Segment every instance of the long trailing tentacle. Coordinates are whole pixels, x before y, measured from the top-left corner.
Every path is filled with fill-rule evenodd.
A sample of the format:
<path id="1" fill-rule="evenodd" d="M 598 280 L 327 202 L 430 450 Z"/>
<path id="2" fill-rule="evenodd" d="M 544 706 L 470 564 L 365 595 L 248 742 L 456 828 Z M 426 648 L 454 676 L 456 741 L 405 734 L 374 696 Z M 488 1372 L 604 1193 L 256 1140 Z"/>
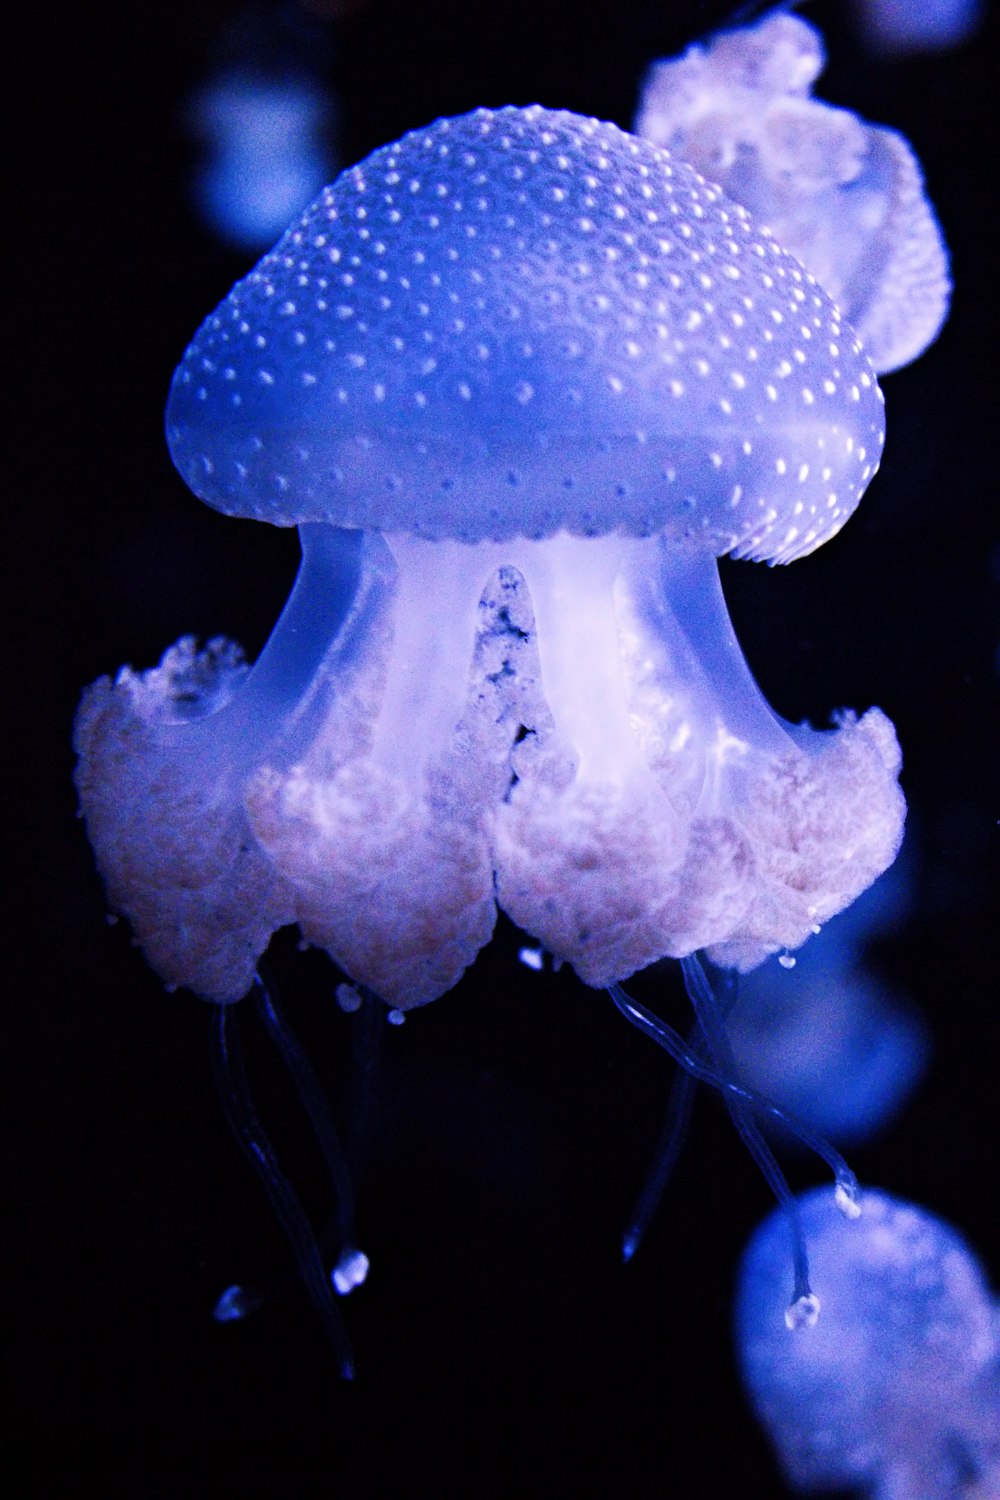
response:
<path id="1" fill-rule="evenodd" d="M 815 1322 L 820 1307 L 811 1287 L 807 1249 L 798 1206 L 782 1169 L 761 1131 L 752 1105 L 744 1094 L 724 1088 L 723 1097 L 736 1129 L 785 1213 L 790 1235 L 794 1274 L 792 1299 L 786 1318 L 790 1326 Z M 684 982 L 710 1054 L 721 1077 L 727 1079 L 736 1079 L 736 1064 L 725 1024 L 704 969 L 696 954 L 680 960 Z"/>
<path id="2" fill-rule="evenodd" d="M 292 1247 L 301 1278 L 316 1309 L 336 1357 L 340 1375 L 347 1380 L 354 1377 L 354 1365 L 349 1343 L 312 1225 L 298 1197 L 282 1169 L 254 1105 L 245 1068 L 237 1020 L 232 1013 L 235 1007 L 221 1005 L 214 1007 L 212 1063 L 220 1097 L 232 1133 L 260 1179 L 274 1211 Z M 252 1298 L 245 1306 L 239 1288 L 232 1288 L 223 1296 L 217 1316 L 239 1317 L 253 1306 Z"/>
<path id="3" fill-rule="evenodd" d="M 627 994 L 619 983 L 608 987 L 608 994 L 622 1014 L 672 1056 L 693 1080 L 706 1082 L 720 1090 L 738 1131 L 788 1216 L 794 1265 L 794 1291 L 787 1317 L 790 1327 L 815 1322 L 819 1303 L 810 1289 L 807 1254 L 794 1200 L 784 1175 L 758 1124 L 762 1117 L 782 1125 L 826 1162 L 834 1174 L 836 1203 L 848 1219 L 860 1214 L 858 1184 L 855 1176 L 835 1148 L 770 1099 L 739 1082 L 725 1024 L 728 1005 L 718 1000 L 700 960 L 695 955 L 681 961 L 685 984 L 695 1010 L 701 1036 L 687 1041 L 672 1027 Z M 625 1241 L 626 1260 L 635 1250 L 676 1158 L 679 1142 L 667 1132 L 660 1138 L 666 1152 L 665 1165 L 658 1160 L 630 1222 Z M 690 1110 L 689 1090 L 680 1090 L 668 1116 L 668 1130 Z"/>
<path id="4" fill-rule="evenodd" d="M 682 1067 L 675 1075 L 671 1087 L 664 1119 L 653 1155 L 653 1162 L 628 1221 L 622 1240 L 622 1255 L 625 1262 L 630 1261 L 642 1242 L 675 1168 L 688 1133 L 699 1078 L 694 1073 Z M 696 1045 L 690 1040 L 686 1044 L 694 1054 Z"/>
<path id="5" fill-rule="evenodd" d="M 326 1164 L 334 1195 L 336 1241 L 340 1255 L 332 1273 L 333 1286 L 338 1293 L 345 1294 L 363 1281 L 368 1270 L 368 1259 L 354 1244 L 354 1192 L 347 1163 L 326 1097 L 307 1053 L 276 1002 L 272 986 L 267 982 L 265 965 L 258 965 L 253 994 L 257 1007 L 291 1077 L 310 1122 Z"/>
<path id="6" fill-rule="evenodd" d="M 686 1067 L 681 1067 L 675 1074 L 671 1085 L 664 1117 L 652 1158 L 652 1164 L 628 1221 L 622 1239 L 623 1260 L 627 1263 L 635 1254 L 643 1240 L 675 1168 L 689 1131 L 699 1078 Z M 727 1019 L 737 998 L 736 976 L 722 970 L 726 982 L 727 994 L 719 1000 L 723 1016 Z M 696 1025 L 682 1044 L 687 1047 L 693 1058 L 700 1058 L 704 1064 L 704 1042 Z"/>

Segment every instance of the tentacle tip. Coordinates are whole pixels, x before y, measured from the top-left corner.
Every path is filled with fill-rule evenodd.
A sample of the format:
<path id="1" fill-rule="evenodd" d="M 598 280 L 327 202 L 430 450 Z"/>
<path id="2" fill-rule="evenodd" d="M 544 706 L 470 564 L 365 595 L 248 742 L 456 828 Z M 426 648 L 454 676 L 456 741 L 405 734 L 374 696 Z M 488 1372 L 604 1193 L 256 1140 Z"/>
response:
<path id="1" fill-rule="evenodd" d="M 213 1317 L 216 1322 L 222 1323 L 241 1320 L 256 1311 L 260 1304 L 260 1297 L 238 1284 L 233 1284 L 224 1290 L 217 1300 L 213 1309 Z"/>
<path id="2" fill-rule="evenodd" d="M 339 1295 L 346 1295 L 365 1282 L 370 1266 L 369 1257 L 362 1251 L 355 1248 L 348 1248 L 343 1253 L 331 1273 L 331 1282 L 334 1289 Z"/>
<path id="3" fill-rule="evenodd" d="M 838 1181 L 835 1188 L 835 1203 L 840 1212 L 849 1221 L 857 1220 L 861 1215 L 862 1211 L 859 1190 L 857 1182 L 850 1182 Z"/>
<path id="4" fill-rule="evenodd" d="M 820 1300 L 815 1293 L 809 1292 L 799 1296 L 790 1304 L 785 1313 L 785 1322 L 788 1329 L 795 1332 L 816 1326 L 820 1312 Z"/>

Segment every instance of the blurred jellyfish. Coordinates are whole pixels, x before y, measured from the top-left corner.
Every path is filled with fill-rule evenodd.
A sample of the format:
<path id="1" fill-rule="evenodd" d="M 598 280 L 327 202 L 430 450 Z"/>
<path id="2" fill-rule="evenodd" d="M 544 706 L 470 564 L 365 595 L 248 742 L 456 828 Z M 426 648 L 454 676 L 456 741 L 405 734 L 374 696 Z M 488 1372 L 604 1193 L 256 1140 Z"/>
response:
<path id="1" fill-rule="evenodd" d="M 814 1130 L 845 1145 L 863 1141 L 887 1123 L 919 1081 L 927 1062 L 927 1033 L 919 1018 L 864 965 L 865 938 L 888 933 L 907 902 L 901 858 L 846 911 L 826 926 L 792 958 L 780 954 L 741 979 L 728 1024 L 738 1077 Z"/>
<path id="2" fill-rule="evenodd" d="M 887 52 L 920 51 L 937 51 L 961 45 L 974 34 L 982 18 L 984 8 L 981 0 L 856 0 L 866 37 L 878 48 Z"/>
<path id="3" fill-rule="evenodd" d="M 809 269 L 855 329 L 876 371 L 888 372 L 913 360 L 936 336 L 946 316 L 950 290 L 947 252 L 924 188 L 919 163 L 903 136 L 811 98 L 810 89 L 826 62 L 820 32 L 796 16 L 774 13 L 755 27 L 720 34 L 707 47 L 693 46 L 680 58 L 654 63 L 647 74 L 634 129 L 687 161 L 741 204 Z"/>
<path id="4" fill-rule="evenodd" d="M 874 1191 L 866 1191 L 861 1219 L 849 1225 L 835 1210 L 827 1193 L 812 1191 L 799 1200 L 822 1315 L 816 1325 L 790 1333 L 784 1322 L 787 1274 L 786 1222 L 775 1213 L 756 1231 L 743 1258 L 736 1296 L 736 1345 L 744 1380 L 755 1411 L 769 1434 L 791 1485 L 808 1493 L 846 1487 L 879 1500 L 993 1500 L 1000 1492 L 1000 1305 L 993 1300 L 983 1270 L 961 1237 L 947 1224 L 922 1208 Z"/>
<path id="5" fill-rule="evenodd" d="M 198 94 L 190 109 L 191 128 L 206 142 L 208 157 L 195 174 L 192 188 L 201 217 L 216 236 L 237 249 L 257 253 L 270 245 L 332 175 L 334 164 L 326 142 L 332 115 L 329 97 L 316 80 L 304 74 L 273 75 L 236 69 L 225 71 Z"/>
<path id="6" fill-rule="evenodd" d="M 187 107 L 187 127 L 203 144 L 204 156 L 193 176 L 192 191 L 199 214 L 216 237 L 240 251 L 257 254 L 267 248 L 331 177 L 336 166 L 331 145 L 336 125 L 336 108 L 324 75 L 332 53 L 332 16 L 322 14 L 320 8 L 293 4 L 260 4 L 247 0 L 229 16 L 214 45 L 215 63 L 211 73 Z"/>

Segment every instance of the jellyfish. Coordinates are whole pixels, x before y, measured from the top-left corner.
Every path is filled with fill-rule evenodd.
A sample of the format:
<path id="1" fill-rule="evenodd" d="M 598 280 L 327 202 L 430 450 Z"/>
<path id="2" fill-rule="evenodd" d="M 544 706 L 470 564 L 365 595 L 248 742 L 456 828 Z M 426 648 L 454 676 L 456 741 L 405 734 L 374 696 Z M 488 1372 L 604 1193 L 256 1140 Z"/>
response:
<path id="1" fill-rule="evenodd" d="M 198 330 L 173 379 L 165 420 L 172 459 L 195 494 L 223 512 L 299 528 L 303 557 L 291 598 L 252 668 L 232 641 L 181 639 L 154 668 L 101 679 L 86 692 L 76 723 L 79 798 L 111 907 L 127 916 L 146 958 L 163 980 L 228 1008 L 255 984 L 259 959 L 276 929 L 293 923 L 353 981 L 401 1014 L 451 990 L 493 933 L 498 906 L 543 949 L 638 1020 L 615 986 L 665 955 L 683 960 L 711 1047 L 706 1073 L 725 1085 L 726 1037 L 699 960 L 741 972 L 804 942 L 893 862 L 905 819 L 895 731 L 880 709 L 837 713 L 828 729 L 789 724 L 772 711 L 752 678 L 725 609 L 718 555 L 786 563 L 810 553 L 844 525 L 877 467 L 884 437 L 882 394 L 858 339 L 820 284 L 738 205 L 662 148 L 598 121 L 533 105 L 444 119 L 377 151 L 326 189 Z M 725 1090 L 740 1131 L 756 1140 L 755 1101 Z"/>
<path id="2" fill-rule="evenodd" d="M 104 679 L 87 693 L 77 727 L 80 797 L 108 892 L 162 978 L 224 1004 L 242 997 L 272 931 L 294 921 L 354 979 L 403 1010 L 450 989 L 492 934 L 496 904 L 592 986 L 605 986 L 660 958 L 698 951 L 741 970 L 802 941 L 870 884 L 895 856 L 904 817 L 895 734 L 882 712 L 844 713 L 830 731 L 783 723 L 763 700 L 737 647 L 717 577 L 718 553 L 784 562 L 810 552 L 842 527 L 877 465 L 883 439 L 882 397 L 857 341 L 824 291 L 735 205 L 661 150 L 598 122 L 535 108 L 480 112 L 412 133 L 338 179 L 200 329 L 175 376 L 166 415 L 171 454 L 190 486 L 221 510 L 300 527 L 304 562 L 286 610 L 252 671 L 231 642 L 181 640 L 154 670 Z"/>
<path id="3" fill-rule="evenodd" d="M 329 24 L 315 8 L 309 15 L 303 7 L 237 8 L 214 43 L 218 59 L 186 110 L 186 124 L 205 148 L 192 179 L 194 205 L 209 230 L 226 244 L 255 255 L 266 250 L 329 179 L 335 167 L 329 139 L 336 124 L 337 107 L 323 76 L 330 49 Z"/>
<path id="4" fill-rule="evenodd" d="M 811 271 L 853 326 L 877 372 L 888 372 L 911 361 L 935 338 L 947 314 L 950 290 L 947 251 L 932 208 L 924 194 L 921 168 L 908 142 L 897 132 L 868 124 L 852 113 L 811 98 L 810 89 L 826 62 L 819 30 L 792 14 L 778 13 L 752 27 L 722 33 L 707 46 L 693 45 L 681 58 L 655 62 L 646 74 L 635 130 L 680 155 L 739 202 Z"/>
<path id="5" fill-rule="evenodd" d="M 1000 1489 L 1000 1305 L 992 1297 L 983 1269 L 957 1231 L 926 1209 L 875 1190 L 865 1191 L 863 1217 L 850 1226 L 835 1212 L 827 1194 L 813 1190 L 799 1202 L 823 1314 L 815 1326 L 791 1335 L 782 1320 L 785 1221 L 774 1213 L 757 1229 L 743 1257 L 736 1303 L 736 1350 L 748 1394 L 793 1487 L 807 1492 L 847 1489 L 880 1500 L 988 1500 Z"/>
<path id="6" fill-rule="evenodd" d="M 202 219 L 221 240 L 240 249 L 258 252 L 270 245 L 295 213 L 305 205 L 330 175 L 331 162 L 320 140 L 331 113 L 330 102 L 316 81 L 303 74 L 272 77 L 232 68 L 219 75 L 199 93 L 191 109 L 192 128 L 208 142 L 209 158 L 198 170 L 193 183 L 194 198 Z"/>

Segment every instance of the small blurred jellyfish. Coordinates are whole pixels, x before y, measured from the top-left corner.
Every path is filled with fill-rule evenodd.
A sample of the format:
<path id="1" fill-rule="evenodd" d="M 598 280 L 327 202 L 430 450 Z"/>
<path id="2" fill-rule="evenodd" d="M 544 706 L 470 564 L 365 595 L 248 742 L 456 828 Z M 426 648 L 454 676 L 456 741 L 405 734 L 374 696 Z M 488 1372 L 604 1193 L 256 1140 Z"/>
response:
<path id="1" fill-rule="evenodd" d="M 886 52 L 935 51 L 960 46 L 972 37 L 982 19 L 984 7 L 981 0 L 855 0 L 866 38 L 877 48 Z"/>
<path id="2" fill-rule="evenodd" d="M 736 1124 L 769 1173 L 752 1097 L 732 1091 L 723 1013 L 698 955 L 740 972 L 797 945 L 862 892 L 895 858 L 905 813 L 894 728 L 879 710 L 837 713 L 829 730 L 783 722 L 763 699 L 739 650 L 719 587 L 718 554 L 788 563 L 839 532 L 877 468 L 884 435 L 881 391 L 854 334 L 823 288 L 737 205 L 658 147 L 601 122 L 533 106 L 444 119 L 376 152 L 326 190 L 200 328 L 175 375 L 166 412 L 170 454 L 192 490 L 222 512 L 299 527 L 304 559 L 287 607 L 252 669 L 232 642 L 180 640 L 156 668 L 94 683 L 76 719 L 79 799 L 112 907 L 127 915 L 148 961 L 164 980 L 217 1002 L 217 1053 L 228 1076 L 235 1039 L 228 1011 L 252 986 L 272 932 L 290 923 L 399 1017 L 449 991 L 491 936 L 499 906 L 541 947 L 646 1028 L 618 982 L 665 955 L 681 958 L 705 1043 L 692 1065 L 723 1087 Z M 238 1135 L 250 1111 L 237 1078 L 228 1088 Z"/>
<path id="3" fill-rule="evenodd" d="M 864 966 L 865 939 L 888 932 L 907 904 L 903 856 L 853 904 L 794 955 L 772 958 L 742 978 L 728 1024 L 738 1076 L 749 1087 L 765 1095 L 811 1129 L 844 1145 L 862 1142 L 885 1126 L 921 1079 L 929 1051 L 926 1030 L 919 1018 Z"/>
<path id="4" fill-rule="evenodd" d="M 751 1238 L 739 1272 L 735 1317 L 737 1353 L 748 1394 L 793 1487 L 809 1493 L 845 1488 L 877 1500 L 995 1500 L 1000 1493 L 1000 1304 L 993 1299 L 983 1270 L 958 1232 L 922 1208 L 869 1189 L 864 1195 L 862 1218 L 847 1225 L 824 1192 L 814 1190 L 798 1200 L 822 1315 L 814 1326 L 791 1333 L 785 1326 L 787 1225 L 783 1215 L 773 1213 Z"/>
<path id="5" fill-rule="evenodd" d="M 826 60 L 819 31 L 794 15 L 773 14 L 754 28 L 722 33 L 706 46 L 692 46 L 682 57 L 654 63 L 647 74 L 635 123 L 635 131 L 679 155 L 738 202 L 813 274 L 853 326 L 876 370 L 883 374 L 910 362 L 935 338 L 946 316 L 950 289 L 947 252 L 924 188 L 919 164 L 906 139 L 892 130 L 871 126 L 853 114 L 813 99 L 809 93 Z"/>
<path id="6" fill-rule="evenodd" d="M 259 5 L 250 0 L 231 15 L 214 46 L 216 57 L 214 69 L 186 108 L 186 128 L 202 143 L 203 158 L 192 176 L 192 195 L 201 218 L 214 235 L 240 252 L 258 254 L 271 246 L 291 220 L 312 200 L 337 169 L 333 149 L 337 110 L 323 73 L 332 53 L 332 16 L 324 16 L 319 8 L 293 3 Z"/>
<path id="7" fill-rule="evenodd" d="M 305 75 L 271 76 L 239 69 L 225 71 L 197 95 L 188 112 L 191 129 L 204 141 L 208 157 L 193 175 L 192 190 L 201 218 L 219 239 L 239 250 L 258 253 L 270 245 L 332 175 L 335 166 L 327 143 L 333 111 L 329 97 L 316 80 Z"/>

